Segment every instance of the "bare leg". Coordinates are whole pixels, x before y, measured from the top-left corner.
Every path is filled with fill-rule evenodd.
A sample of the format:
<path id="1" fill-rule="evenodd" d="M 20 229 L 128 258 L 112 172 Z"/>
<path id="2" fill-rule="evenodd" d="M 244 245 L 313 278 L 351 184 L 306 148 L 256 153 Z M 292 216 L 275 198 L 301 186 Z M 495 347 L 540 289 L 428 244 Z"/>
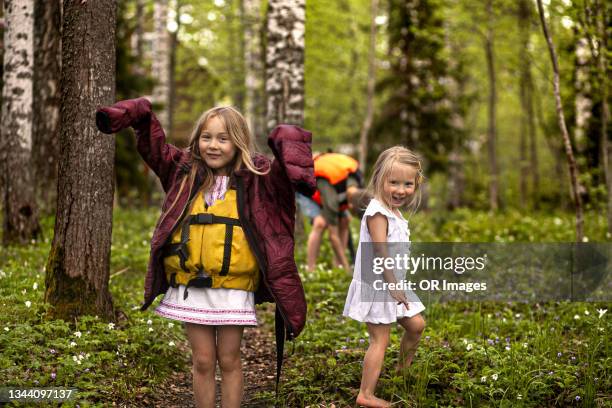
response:
<path id="1" fill-rule="evenodd" d="M 215 408 L 215 378 L 216 356 L 215 333 L 215 327 L 189 323 L 186 323 L 186 333 L 192 348 L 193 368 L 193 388 L 195 401 L 198 408 Z"/>
<path id="2" fill-rule="evenodd" d="M 240 348 L 243 331 L 243 326 L 217 326 L 217 358 L 221 372 L 221 406 L 224 408 L 240 408 L 243 396 L 243 376 L 241 362 L 241 353 Z"/>
<path id="3" fill-rule="evenodd" d="M 359 393 L 356 402 L 359 405 L 367 407 L 389 407 L 390 403 L 374 396 L 376 385 L 381 372 L 386 348 L 389 342 L 391 324 L 375 324 L 367 323 L 370 343 L 364 358 L 361 384 Z"/>
<path id="4" fill-rule="evenodd" d="M 340 240 L 342 244 L 343 248 L 343 253 L 346 253 L 346 249 L 348 248 L 348 244 L 349 224 L 350 217 L 341 216 L 338 221 L 338 228 Z M 337 255 L 334 250 L 334 265 L 342 265 L 342 261 Z M 331 241 L 331 236 L 330 239 Z"/>
<path id="5" fill-rule="evenodd" d="M 323 233 L 327 226 L 327 224 L 323 216 L 319 215 L 313 218 L 312 230 L 309 235 L 307 246 L 307 267 L 309 272 L 314 272 L 315 266 L 319 253 Z"/>
<path id="6" fill-rule="evenodd" d="M 405 330 L 401 340 L 400 351 L 400 357 L 398 362 L 397 371 L 402 371 L 411 365 L 414 356 L 420 339 L 425 327 L 425 321 L 421 315 L 418 314 L 410 318 L 405 317 L 398 320 L 398 322 Z"/>
<path id="7" fill-rule="evenodd" d="M 328 226 L 330 241 L 331 241 L 331 245 L 336 257 L 340 262 L 340 264 L 345 271 L 349 271 L 349 267 L 348 262 L 346 258 L 345 252 L 345 248 L 342 243 L 339 233 L 338 226 L 330 225 Z"/>

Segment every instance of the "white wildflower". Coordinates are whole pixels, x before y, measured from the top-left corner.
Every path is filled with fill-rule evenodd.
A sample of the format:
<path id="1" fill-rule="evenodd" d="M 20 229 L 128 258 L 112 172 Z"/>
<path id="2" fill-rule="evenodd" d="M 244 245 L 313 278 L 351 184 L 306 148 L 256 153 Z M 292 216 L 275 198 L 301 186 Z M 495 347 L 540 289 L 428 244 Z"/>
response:
<path id="1" fill-rule="evenodd" d="M 153 323 L 152 320 L 149 319 L 149 321 L 148 319 L 146 323 L 149 325 L 151 325 Z"/>
<path id="2" fill-rule="evenodd" d="M 521 400 L 522 398 L 522 394 L 518 394 L 517 396 L 517 400 Z"/>
<path id="3" fill-rule="evenodd" d="M 170 322 L 169 324 L 168 322 L 168 327 L 171 328 L 175 327 L 174 326 L 174 323 Z"/>
<path id="4" fill-rule="evenodd" d="M 74 347 L 78 344 L 77 343 L 73 341 L 70 343 L 70 347 Z"/>
<path id="5" fill-rule="evenodd" d="M 29 308 L 31 307 L 32 302 L 30 301 L 26 301 L 25 304 L 26 307 Z"/>
<path id="6" fill-rule="evenodd" d="M 22 295 L 24 295 L 28 292 L 26 291 L 28 290 L 24 289 L 21 291 Z"/>
<path id="7" fill-rule="evenodd" d="M 171 341 L 167 344 L 171 347 L 175 346 L 175 345 L 174 341 Z"/>
<path id="8" fill-rule="evenodd" d="M 113 323 L 109 323 L 108 325 L 108 329 L 111 330 L 113 330 L 115 328 L 115 324 Z"/>
<path id="9" fill-rule="evenodd" d="M 491 376 L 494 381 L 497 381 L 498 377 L 498 374 L 494 374 Z"/>
<path id="10" fill-rule="evenodd" d="M 580 317 L 577 313 L 575 316 L 574 314 L 574 319 L 577 320 L 581 319 L 580 318 Z"/>
<path id="11" fill-rule="evenodd" d="M 590 312 L 587 310 L 585 310 L 584 313 L 586 315 L 590 315 Z"/>
<path id="12" fill-rule="evenodd" d="M 154 330 L 154 329 L 150 327 L 148 330 L 148 332 L 153 332 Z"/>
<path id="13" fill-rule="evenodd" d="M 75 337 L 80 338 L 81 338 L 82 334 L 80 331 L 76 331 L 74 334 Z"/>
<path id="14" fill-rule="evenodd" d="M 524 342 L 526 343 L 523 343 L 523 348 L 527 348 L 528 347 L 528 343 Z"/>
<path id="15" fill-rule="evenodd" d="M 33 290 L 37 290 L 38 286 L 38 284 L 36 281 L 33 285 Z"/>
<path id="16" fill-rule="evenodd" d="M 10 330 L 9 327 L 4 327 L 4 331 L 8 332 Z"/>
<path id="17" fill-rule="evenodd" d="M 484 383 L 487 381 L 487 376 L 482 376 L 481 378 L 481 382 Z"/>
<path id="18" fill-rule="evenodd" d="M 473 346 L 471 343 L 469 345 L 468 343 L 466 347 L 467 351 L 468 351 L 472 350 Z"/>
<path id="19" fill-rule="evenodd" d="M 597 311 L 599 315 L 598 317 L 600 318 L 604 316 L 603 315 L 607 312 L 607 309 L 597 309 Z"/>

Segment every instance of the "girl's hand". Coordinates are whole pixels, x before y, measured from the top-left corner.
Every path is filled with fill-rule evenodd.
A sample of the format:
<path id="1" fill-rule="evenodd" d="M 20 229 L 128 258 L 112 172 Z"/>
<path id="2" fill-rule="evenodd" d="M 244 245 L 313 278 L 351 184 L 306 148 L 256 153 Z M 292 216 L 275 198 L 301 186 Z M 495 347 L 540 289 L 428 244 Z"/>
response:
<path id="1" fill-rule="evenodd" d="M 395 289 L 396 290 L 389 290 L 390 294 L 393 299 L 397 301 L 397 304 L 404 304 L 406 308 L 406 309 L 410 309 L 409 306 L 405 293 L 403 290 L 399 290 Z"/>

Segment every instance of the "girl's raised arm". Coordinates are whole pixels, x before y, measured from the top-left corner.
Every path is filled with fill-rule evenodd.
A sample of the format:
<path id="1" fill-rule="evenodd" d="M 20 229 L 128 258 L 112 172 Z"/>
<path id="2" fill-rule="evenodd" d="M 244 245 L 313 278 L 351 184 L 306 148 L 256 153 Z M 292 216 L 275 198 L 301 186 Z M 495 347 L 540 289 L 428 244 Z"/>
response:
<path id="1" fill-rule="evenodd" d="M 187 153 L 166 142 L 165 134 L 162 127 L 151 108 L 151 102 L 143 97 L 135 99 L 124 100 L 109 106 L 99 108 L 96 113 L 96 125 L 101 132 L 109 134 L 115 133 L 130 126 L 135 130 L 137 138 L 137 150 L 147 164 L 156 174 L 159 178 L 165 191 L 169 189 L 171 183 L 177 172 L 179 163 L 183 161 Z"/>

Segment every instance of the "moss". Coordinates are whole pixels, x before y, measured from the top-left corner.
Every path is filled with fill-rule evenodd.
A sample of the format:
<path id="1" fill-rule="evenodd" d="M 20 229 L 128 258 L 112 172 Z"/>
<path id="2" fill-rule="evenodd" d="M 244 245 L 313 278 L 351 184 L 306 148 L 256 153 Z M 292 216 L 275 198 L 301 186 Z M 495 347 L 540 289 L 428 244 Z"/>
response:
<path id="1" fill-rule="evenodd" d="M 98 293 L 92 283 L 88 282 L 85 276 L 81 275 L 72 277 L 67 274 L 64 265 L 65 252 L 63 247 L 54 243 L 51 248 L 46 267 L 45 284 L 46 282 L 45 302 L 51 305 L 47 312 L 47 319 L 62 319 L 70 322 L 83 315 L 97 315 L 109 321 L 114 320 L 114 312 L 110 293 Z"/>

